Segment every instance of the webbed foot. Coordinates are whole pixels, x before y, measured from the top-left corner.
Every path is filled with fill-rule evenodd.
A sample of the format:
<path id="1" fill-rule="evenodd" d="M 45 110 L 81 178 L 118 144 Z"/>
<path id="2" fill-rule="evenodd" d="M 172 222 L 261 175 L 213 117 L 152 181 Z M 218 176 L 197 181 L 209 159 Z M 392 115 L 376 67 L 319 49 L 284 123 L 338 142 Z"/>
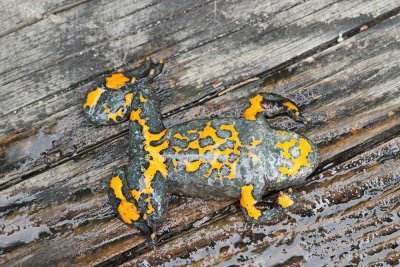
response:
<path id="1" fill-rule="evenodd" d="M 278 196 L 275 202 L 271 206 L 267 207 L 261 203 L 257 203 L 252 194 L 252 190 L 246 190 L 245 188 L 242 192 L 240 203 L 242 210 L 246 220 L 252 223 L 261 223 L 266 221 L 271 220 L 284 213 L 299 207 L 304 204 L 297 199 L 302 195 L 292 193 L 291 188 L 285 193 L 281 191 Z"/>
<path id="2" fill-rule="evenodd" d="M 150 239 L 150 244 L 157 244 L 156 236 L 157 224 L 164 217 L 167 206 L 167 202 L 168 198 L 165 183 L 153 183 L 153 192 L 148 194 L 143 193 L 131 187 L 132 182 L 129 182 L 129 177 L 127 177 L 126 167 L 123 167 L 116 170 L 109 180 L 108 184 L 109 188 L 108 192 L 110 203 L 120 219 L 126 224 L 136 228 Z M 159 179 L 163 179 L 161 176 Z"/>

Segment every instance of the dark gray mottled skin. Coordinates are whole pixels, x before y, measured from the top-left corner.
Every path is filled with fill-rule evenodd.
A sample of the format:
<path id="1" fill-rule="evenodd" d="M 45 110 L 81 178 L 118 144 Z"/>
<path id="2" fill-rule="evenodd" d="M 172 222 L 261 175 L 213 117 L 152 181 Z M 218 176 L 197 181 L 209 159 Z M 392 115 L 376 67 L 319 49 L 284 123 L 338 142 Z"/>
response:
<path id="1" fill-rule="evenodd" d="M 317 149 L 311 141 L 297 133 L 273 129 L 269 125 L 265 117 L 285 114 L 297 120 L 303 120 L 296 105 L 284 97 L 271 93 L 258 94 L 250 99 L 249 103 L 244 109 L 243 118 L 218 118 L 210 120 L 196 120 L 165 129 L 154 90 L 148 82 L 162 71 L 163 63 L 153 63 L 148 57 L 142 66 L 121 76 L 110 76 L 99 82 L 97 88 L 88 94 L 84 107 L 84 114 L 94 125 L 112 125 L 129 120 L 129 151 L 130 163 L 117 169 L 108 182 L 110 201 L 120 218 L 127 224 L 138 228 L 145 234 L 155 234 L 157 224 L 165 215 L 170 193 L 195 197 L 221 199 L 239 199 L 246 219 L 253 222 L 269 220 L 282 210 L 283 205 L 264 211 L 257 208 L 256 202 L 267 192 L 282 189 L 303 182 L 306 178 L 317 167 L 319 154 Z M 289 194 L 290 206 L 294 206 L 295 198 Z"/>

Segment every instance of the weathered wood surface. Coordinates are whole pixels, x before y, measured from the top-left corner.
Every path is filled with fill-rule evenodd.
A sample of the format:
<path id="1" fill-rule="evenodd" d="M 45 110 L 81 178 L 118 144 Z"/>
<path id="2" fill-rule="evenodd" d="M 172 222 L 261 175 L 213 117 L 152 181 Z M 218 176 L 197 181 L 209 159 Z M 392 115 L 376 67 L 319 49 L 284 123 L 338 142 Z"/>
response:
<path id="1" fill-rule="evenodd" d="M 202 265 L 221 264 L 272 265 L 276 263 L 315 265 L 357 263 L 395 265 L 399 260 L 399 201 L 400 61 L 400 1 L 294 1 L 215 2 L 185 1 L 181 3 L 153 1 L 80 1 L 60 12 L 52 12 L 54 7 L 48 7 L 39 21 L 1 37 L 0 68 L 2 79 L 0 87 L 0 111 L 2 118 L 0 141 L 1 164 L 0 227 L 2 253 L 0 265 L 73 264 L 79 265 L 194 264 Z M 167 59 L 165 73 L 156 81 L 167 126 L 196 118 L 238 114 L 247 97 L 255 91 L 274 91 L 293 98 L 313 121 L 306 127 L 288 120 L 273 120 L 273 125 L 299 129 L 317 143 L 322 153 L 322 164 L 308 184 L 298 188 L 307 192 L 306 198 L 319 204 L 309 210 L 300 211 L 304 217 L 295 215 L 257 226 L 245 224 L 234 202 L 207 202 L 195 199 L 174 198 L 168 216 L 160 231 L 166 241 L 155 250 L 148 249 L 143 236 L 119 222 L 108 205 L 103 182 L 118 165 L 126 164 L 126 126 L 95 128 L 84 121 L 80 110 L 83 96 L 90 88 L 94 78 L 118 67 L 135 65 L 146 54 Z M 71 4 L 75 1 L 59 1 L 58 4 Z M 339 33 L 343 33 L 344 41 L 339 40 Z M 15 16 L 23 23 L 17 10 Z"/>
<path id="2" fill-rule="evenodd" d="M 369 22 L 374 24 L 375 18 L 395 11 L 400 1 L 371 1 L 367 5 L 356 1 L 280 1 L 273 5 L 266 1 L 216 6 L 210 1 L 203 3 L 197 1 L 174 5 L 162 2 L 158 4 L 141 2 L 137 5 L 119 1 L 117 6 L 112 2 L 102 5 L 90 1 L 58 15 L 65 18 L 65 23 L 57 24 L 48 19 L 21 30 L 21 34 L 6 36 L 10 40 L 4 40 L 5 48 L 0 51 L 0 71 L 2 78 L 0 93 L 2 120 L 6 122 L 0 143 L 10 155 L 4 163 L 6 171 L 0 175 L 0 187 L 8 186 L 28 177 L 44 168 L 64 161 L 76 153 L 83 153 L 92 147 L 117 137 L 126 127 L 101 128 L 96 131 L 82 119 L 81 109 L 82 97 L 90 88 L 94 77 L 126 62 L 136 62 L 147 54 L 167 58 L 168 65 L 164 78 L 159 84 L 163 113 L 177 112 L 185 105 L 195 105 L 199 99 L 210 98 L 228 86 L 290 63 L 295 58 L 336 43 L 339 33 L 350 34 Z M 44 132 L 52 133 L 40 147 L 34 146 L 43 139 Z M 9 48 L 14 43 L 19 43 L 26 40 L 18 51 Z M 45 33 L 39 38 L 30 32 L 34 31 Z M 74 42 L 70 46 L 72 35 Z M 222 86 L 214 87 L 222 82 Z"/>

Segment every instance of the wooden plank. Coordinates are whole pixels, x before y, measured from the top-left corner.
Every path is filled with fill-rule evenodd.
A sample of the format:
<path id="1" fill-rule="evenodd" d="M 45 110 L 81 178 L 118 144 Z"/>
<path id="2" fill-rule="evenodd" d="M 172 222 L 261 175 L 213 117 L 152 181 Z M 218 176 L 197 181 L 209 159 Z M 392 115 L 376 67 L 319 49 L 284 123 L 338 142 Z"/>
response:
<path id="1" fill-rule="evenodd" d="M 177 35 L 177 25 L 187 25 L 178 32 L 185 35 L 168 44 L 168 48 L 160 46 L 156 49 L 165 49 L 159 53 L 149 49 L 147 45 L 139 45 L 133 61 L 147 53 L 154 53 L 158 56 L 169 56 L 165 75 L 158 82 L 164 113 L 182 107 L 182 104 L 191 103 L 216 89 L 209 85 L 223 77 L 226 85 L 245 79 L 251 75 L 266 71 L 299 54 L 309 51 L 330 40 L 335 43 L 337 32 L 360 27 L 366 22 L 396 6 L 396 2 L 372 2 L 366 5 L 343 1 L 333 4 L 309 1 L 305 3 L 282 2 L 276 5 L 262 7 L 259 2 L 246 5 L 252 13 L 269 8 L 268 21 L 260 14 L 249 17 L 240 11 L 240 7 L 222 6 L 221 10 L 229 10 L 229 16 L 235 15 L 235 19 L 227 19 L 226 15 L 218 17 L 212 23 L 208 21 L 209 17 L 202 15 L 215 8 L 213 3 L 196 4 L 187 2 L 187 5 L 161 14 L 166 16 L 160 26 L 154 25 L 147 30 L 154 33 L 163 30 L 165 34 Z M 43 97 L 40 101 L 34 101 L 23 108 L 3 116 L 2 120 L 7 122 L 3 129 L 1 155 L 4 170 L 0 177 L 0 184 L 4 187 L 30 177 L 38 171 L 63 162 L 75 154 L 84 153 L 93 146 L 103 144 L 119 135 L 126 129 L 126 125 L 110 128 L 101 128 L 95 131 L 83 119 L 80 112 L 83 95 L 91 88 L 91 80 L 80 86 L 79 81 L 120 64 L 129 58 L 120 58 L 117 64 L 114 56 L 100 55 L 100 51 L 109 53 L 108 39 L 101 34 L 104 29 L 96 33 L 103 41 L 101 47 L 95 48 L 99 56 L 87 60 L 87 54 L 81 57 L 82 47 L 72 47 L 68 53 L 59 52 L 54 55 L 43 56 L 43 60 L 35 61 L 27 55 L 20 60 L 26 60 L 26 67 L 33 71 L 38 65 L 42 66 L 55 61 L 59 63 L 57 68 L 46 68 L 26 77 L 7 84 L 7 90 L 1 90 L 7 97 L 0 97 L 3 101 L 2 106 L 7 107 L 14 106 L 6 103 L 11 99 L 36 99 Z M 123 17 L 115 23 L 124 29 L 132 16 L 142 17 L 151 24 L 148 12 L 157 7 L 155 11 L 163 9 L 159 5 L 148 3 L 150 9 L 137 7 L 129 14 L 119 15 Z M 78 76 L 66 75 L 64 70 L 77 65 L 82 66 L 82 62 L 87 63 L 88 70 L 75 72 Z M 50 75 L 52 80 L 46 79 L 37 80 L 34 91 L 23 79 L 31 80 L 34 75 Z M 137 46 L 125 41 L 133 39 L 129 36 L 112 42 L 120 44 L 116 48 L 132 51 L 126 47 Z M 210 37 L 210 32 L 194 27 L 198 25 L 210 25 L 212 32 L 222 38 Z M 109 62 L 102 64 L 98 71 L 88 69 L 95 67 L 98 57 Z M 48 88 L 48 84 L 63 84 L 62 80 L 68 83 L 66 91 L 62 91 L 63 86 Z M 86 25 L 88 18 L 79 17 L 72 24 Z M 228 67 L 225 63 L 230 57 L 234 58 L 237 67 L 233 70 L 233 65 Z M 186 77 L 183 72 L 188 73 L 202 73 L 201 82 L 194 76 Z M 152 38 L 145 42 L 156 42 L 160 36 L 156 34 L 147 34 Z M 240 53 L 247 43 L 251 43 L 251 51 Z M 210 54 L 206 51 L 213 51 L 214 56 L 197 58 L 199 54 Z M 36 46 L 43 54 L 42 40 Z M 65 67 L 56 58 L 66 58 Z M 303 29 L 300 37 L 292 33 L 300 30 L 299 27 Z M 321 18 L 328 19 L 328 24 L 321 24 Z M 136 28 L 131 28 L 139 34 L 144 34 Z M 75 10 L 68 11 L 76 17 Z M 173 16 L 178 10 L 182 15 Z M 23 88 L 22 96 L 17 88 Z M 183 21 L 191 21 L 189 25 L 184 24 Z M 55 94 L 53 88 L 61 91 Z M 370 15 L 354 16 L 361 13 Z M 86 53 L 94 53 L 90 48 Z M 43 28 L 50 31 L 53 27 Z M 205 66 L 200 72 L 199 66 Z M 54 71 L 60 74 L 48 74 Z M 86 7 L 82 4 L 77 9 Z M 188 115 L 186 120 L 194 117 Z M 34 46 L 30 51 L 36 51 Z M 97 14 L 101 9 L 92 13 Z M 43 85 L 48 89 L 42 90 Z"/>
<path id="2" fill-rule="evenodd" d="M 171 68 L 166 72 L 174 89 L 168 92 L 180 103 L 188 103 L 212 91 L 212 84 L 223 79 L 226 84 L 230 84 L 243 78 L 252 76 L 327 42 L 336 39 L 339 33 L 348 31 L 369 21 L 375 17 L 399 7 L 400 0 L 392 0 L 387 2 L 375 0 L 367 3 L 361 0 L 353 1 L 281 1 L 274 5 L 264 1 L 254 1 L 248 4 L 237 4 L 247 9 L 234 8 L 228 3 L 221 3 L 220 12 L 214 15 L 214 3 L 210 1 L 203 2 L 195 1 L 177 5 L 163 2 L 144 2 L 136 3 L 126 0 L 101 4 L 89 2 L 61 14 L 57 24 L 47 19 L 33 25 L 37 28 L 22 29 L 16 36 L 5 36 L 2 41 L 4 45 L 0 51 L 0 72 L 2 76 L 0 95 L 2 100 L 0 114 L 6 114 L 51 95 L 55 96 L 77 84 L 125 63 L 136 62 L 148 54 L 171 59 L 172 66 L 180 66 L 175 69 Z M 178 107 L 172 103 L 168 110 Z M 204 53 L 209 53 L 207 57 L 198 57 Z M 16 50 L 11 44 L 18 44 Z M 73 44 L 69 36 L 73 36 Z M 84 13 L 88 9 L 93 11 Z"/>
<path id="3" fill-rule="evenodd" d="M 0 230 L 7 238 L 3 244 L 4 253 L 0 264 L 68 264 L 85 265 L 99 263 L 114 263 L 123 262 L 141 251 L 147 253 L 143 237 L 136 230 L 126 227 L 116 219 L 107 203 L 104 181 L 118 165 L 126 164 L 126 138 L 122 135 L 104 145 L 97 146 L 30 178 L 3 190 L 0 199 L 2 215 L 0 219 L 5 228 Z M 325 164 L 336 164 L 382 142 L 386 142 L 398 133 L 400 124 L 399 111 L 399 65 L 397 61 L 400 16 L 396 16 L 323 52 L 317 54 L 284 70 L 277 76 L 266 76 L 264 91 L 272 88 L 293 98 L 302 105 L 313 121 L 304 131 L 312 140 L 316 140 L 322 152 Z M 399 176 L 389 175 L 398 173 L 399 138 L 397 138 L 351 161 L 344 163 L 344 167 L 330 168 L 315 182 L 305 186 L 311 199 L 322 198 L 326 192 L 339 192 L 329 196 L 327 200 L 342 200 L 346 196 L 356 202 L 365 202 L 364 195 L 350 194 L 361 185 L 377 186 L 374 176 L 387 170 L 377 181 L 389 187 L 381 189 L 382 203 L 390 201 L 398 193 L 389 188 L 397 183 Z M 182 241 L 181 231 L 192 229 L 185 237 L 195 234 L 187 241 L 206 249 L 201 244 L 209 245 L 207 238 L 197 239 L 203 234 L 215 229 L 215 224 L 220 224 L 224 231 L 216 232 L 209 240 L 222 240 L 227 233 L 245 232 L 250 236 L 255 227 L 245 224 L 239 215 L 231 211 L 223 212 L 219 209 L 227 208 L 235 210 L 235 206 L 219 202 L 207 202 L 190 199 L 177 199 L 173 203 L 165 223 L 161 227 L 160 232 Z M 254 91 L 258 83 L 253 83 L 204 104 L 171 117 L 167 124 L 198 117 L 201 112 L 210 112 L 210 116 L 218 114 L 236 114 L 241 108 L 240 103 Z M 334 212 L 337 208 L 343 212 L 349 206 L 339 201 L 330 208 L 323 205 L 326 211 L 323 223 L 334 218 Z M 206 224 L 208 218 L 214 218 L 213 211 L 220 216 L 228 213 L 228 221 Z M 177 248 L 179 242 L 169 241 L 171 252 L 177 259 L 183 255 Z M 290 129 L 301 126 L 290 122 L 275 121 L 273 125 L 284 125 Z M 392 242 L 383 235 L 384 244 L 375 243 L 370 249 L 378 249 Z M 235 254 L 228 248 L 224 255 L 235 260 Z M 157 264 L 156 258 L 146 253 L 135 260 L 139 260 L 148 255 L 150 260 Z M 277 224 L 275 233 L 277 242 L 282 224 Z M 375 209 L 379 218 L 384 218 L 385 214 L 379 212 L 379 206 Z M 165 252 L 168 245 L 164 245 L 160 253 Z M 365 166 L 366 174 L 358 173 Z M 246 245 L 238 244 L 239 248 L 247 249 Z M 80 115 L 77 111 L 73 118 L 78 119 Z M 309 221 L 315 221 L 316 217 L 311 216 Z M 167 261 L 163 255 L 159 261 Z M 202 224 L 205 228 L 197 230 Z M 211 258 L 217 262 L 220 258 Z M 192 260 L 197 254 L 193 252 Z M 357 165 L 357 160 L 363 164 Z M 338 158 L 346 154 L 343 159 Z"/>
<path id="4" fill-rule="evenodd" d="M 9 34 L 15 33 L 17 31 L 36 23 L 46 17 L 56 19 L 55 14 L 69 9 L 89 0 L 32 0 L 28 2 L 23 0 L 2 0 L 0 3 L 0 38 Z"/>
<path id="5" fill-rule="evenodd" d="M 322 173 L 306 186 L 297 189 L 308 192 L 305 198 L 317 204 L 313 207 L 288 216 L 282 216 L 278 221 L 257 225 L 244 224 L 240 210 L 230 215 L 188 232 L 154 250 L 149 250 L 139 255 L 132 254 L 133 260 L 127 262 L 122 266 L 178 266 L 182 265 L 205 266 L 213 266 L 219 264 L 241 266 L 274 266 L 278 264 L 298 266 L 338 266 L 357 264 L 364 266 L 373 262 L 390 265 L 389 257 L 398 246 L 400 239 L 399 211 L 400 183 L 400 138 L 396 138 Z M 398 255 L 391 258 L 392 262 L 400 259 Z"/>

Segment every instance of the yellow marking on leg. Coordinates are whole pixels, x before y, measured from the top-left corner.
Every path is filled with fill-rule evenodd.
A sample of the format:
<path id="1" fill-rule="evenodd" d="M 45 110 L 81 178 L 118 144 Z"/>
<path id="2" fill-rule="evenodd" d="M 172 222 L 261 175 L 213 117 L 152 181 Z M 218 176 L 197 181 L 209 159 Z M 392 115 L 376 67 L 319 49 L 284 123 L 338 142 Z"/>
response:
<path id="1" fill-rule="evenodd" d="M 122 110 L 120 107 L 116 113 L 112 113 L 108 115 L 108 119 L 110 119 L 114 121 L 118 121 L 117 120 L 118 117 L 122 118 L 123 116 Z"/>
<path id="2" fill-rule="evenodd" d="M 125 98 L 124 108 L 125 107 L 129 107 L 131 104 L 133 97 L 133 93 L 128 93 L 124 96 Z"/>
<path id="3" fill-rule="evenodd" d="M 165 163 L 165 158 L 161 154 L 162 151 L 169 147 L 169 143 L 168 139 L 159 145 L 155 146 L 150 144 L 155 141 L 159 141 L 165 134 L 166 130 L 156 134 L 151 133 L 145 119 L 142 119 L 140 115 L 142 111 L 140 108 L 136 110 L 132 110 L 130 114 L 130 120 L 135 121 L 142 126 L 143 135 L 144 139 L 144 148 L 147 153 L 148 163 L 149 164 L 146 170 L 145 169 L 143 174 L 144 178 L 144 182 L 146 187 L 141 193 L 150 194 L 153 192 L 153 189 L 150 184 L 158 171 L 165 179 L 168 173 L 167 166 Z"/>
<path id="4" fill-rule="evenodd" d="M 294 204 L 294 201 L 286 194 L 282 192 L 280 192 L 278 197 L 277 200 L 278 203 L 281 207 L 286 209 Z"/>
<path id="5" fill-rule="evenodd" d="M 117 73 L 113 74 L 109 77 L 106 78 L 106 87 L 109 89 L 117 90 L 118 89 L 126 84 L 130 79 L 123 74 L 121 73 Z"/>
<path id="6" fill-rule="evenodd" d="M 146 197 L 147 207 L 147 214 L 150 214 L 155 210 L 151 203 L 151 198 L 150 195 L 147 199 Z"/>
<path id="7" fill-rule="evenodd" d="M 134 76 L 131 80 L 131 82 L 132 84 L 136 82 L 136 78 Z"/>
<path id="8" fill-rule="evenodd" d="M 243 186 L 241 192 L 241 196 L 240 203 L 242 207 L 246 209 L 248 216 L 252 218 L 257 219 L 261 216 L 261 211 L 255 207 L 256 201 L 252 195 L 253 187 L 253 185 L 246 185 L 248 186 Z"/>
<path id="9" fill-rule="evenodd" d="M 296 113 L 296 111 L 298 112 L 299 110 L 297 106 L 292 103 L 288 101 L 287 101 L 282 104 L 285 108 L 286 108 L 290 110 L 294 110 Z"/>
<path id="10" fill-rule="evenodd" d="M 100 88 L 96 88 L 96 89 L 90 92 L 87 96 L 86 101 L 83 106 L 84 109 L 88 107 L 90 108 L 96 105 L 100 97 L 104 91 L 104 89 Z"/>
<path id="11" fill-rule="evenodd" d="M 118 176 L 116 176 L 111 179 L 110 184 L 110 188 L 112 188 L 114 193 L 114 196 L 120 200 L 120 203 L 117 209 L 119 214 L 124 222 L 128 224 L 132 224 L 132 221 L 137 221 L 140 217 L 140 215 L 134 203 L 128 201 L 125 197 L 122 192 L 122 188 L 123 184 L 121 178 Z"/>
<path id="12" fill-rule="evenodd" d="M 312 148 L 308 141 L 303 138 L 299 138 L 298 141 L 299 157 L 295 158 L 291 155 L 289 149 L 295 146 L 296 141 L 293 137 L 291 140 L 282 143 L 280 142 L 276 143 L 276 147 L 282 149 L 282 156 L 286 159 L 291 159 L 293 165 L 289 168 L 286 166 L 282 166 L 278 168 L 278 171 L 289 176 L 293 176 L 297 174 L 301 167 L 309 167 L 310 165 L 307 158 L 308 154 L 312 152 Z"/>
<path id="13" fill-rule="evenodd" d="M 192 161 L 187 163 L 186 167 L 186 171 L 189 172 L 194 172 L 198 170 L 200 168 L 201 164 L 205 163 L 206 161 L 207 160 L 201 159 L 199 160 Z"/>
<path id="14" fill-rule="evenodd" d="M 252 98 L 249 100 L 250 104 L 250 106 L 244 111 L 243 116 L 248 120 L 256 120 L 256 115 L 261 112 L 263 111 L 263 107 L 261 105 L 263 98 L 261 95 L 256 95 L 256 96 Z"/>

